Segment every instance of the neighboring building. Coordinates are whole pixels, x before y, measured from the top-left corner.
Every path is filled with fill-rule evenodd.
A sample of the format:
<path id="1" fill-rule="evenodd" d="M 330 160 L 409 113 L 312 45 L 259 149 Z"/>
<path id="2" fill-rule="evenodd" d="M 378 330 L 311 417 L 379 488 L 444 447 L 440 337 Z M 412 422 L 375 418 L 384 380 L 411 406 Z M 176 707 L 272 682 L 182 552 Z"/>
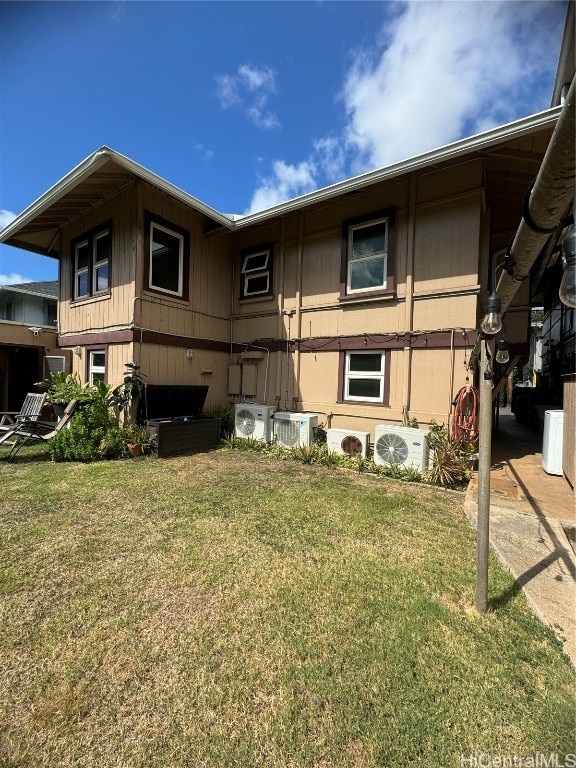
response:
<path id="1" fill-rule="evenodd" d="M 224 216 L 111 149 L 102 148 L 83 161 L 4 230 L 0 240 L 60 260 L 58 345 L 74 352 L 71 365 L 85 382 L 103 374 L 111 385 L 121 382 L 125 362 L 136 361 L 150 383 L 209 384 L 208 404 L 243 396 L 287 410 L 315 411 L 326 425 L 373 429 L 377 423 L 446 421 L 454 395 L 466 381 L 468 356 L 474 346 L 487 292 L 493 288 L 495 269 L 522 216 L 522 200 L 541 163 L 560 110 L 555 108 L 247 216 Z M 529 354 L 529 286 L 524 284 L 506 315 L 506 332 L 512 355 Z"/>
<path id="2" fill-rule="evenodd" d="M 0 410 L 19 410 L 26 393 L 34 388 L 34 384 L 44 377 L 44 362 L 51 350 L 57 346 L 57 307 L 58 281 L 32 282 L 15 285 L 0 286 Z"/>

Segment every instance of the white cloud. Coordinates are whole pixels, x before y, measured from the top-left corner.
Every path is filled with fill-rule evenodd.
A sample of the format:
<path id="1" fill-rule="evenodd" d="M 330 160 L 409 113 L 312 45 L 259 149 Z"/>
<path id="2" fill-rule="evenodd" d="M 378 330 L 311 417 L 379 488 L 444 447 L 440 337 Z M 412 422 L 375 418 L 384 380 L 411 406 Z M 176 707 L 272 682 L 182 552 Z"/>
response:
<path id="1" fill-rule="evenodd" d="M 11 211 L 0 209 L 0 230 L 4 229 L 8 224 L 16 218 L 16 214 Z"/>
<path id="2" fill-rule="evenodd" d="M 202 161 L 206 164 L 210 163 L 213 158 L 215 154 L 214 151 L 208 148 L 200 142 L 194 142 L 193 146 L 198 155 Z"/>
<path id="3" fill-rule="evenodd" d="M 243 110 L 248 119 L 260 128 L 267 130 L 278 128 L 280 124 L 276 114 L 268 109 L 268 100 L 276 94 L 275 71 L 270 68 L 258 68 L 245 64 L 238 67 L 237 73 L 233 75 L 225 74 L 216 77 L 217 89 L 217 96 L 223 109 L 239 108 Z"/>
<path id="4" fill-rule="evenodd" d="M 358 54 L 345 79 L 343 97 L 348 119 L 345 137 L 354 173 L 386 165 L 503 123 L 535 110 L 531 105 L 549 96 L 538 76 L 550 66 L 558 24 L 554 11 L 560 3 L 481 2 L 417 2 L 404 4 L 404 12 L 389 25 L 377 50 Z"/>
<path id="5" fill-rule="evenodd" d="M 261 181 L 252 198 L 250 213 L 355 174 L 385 166 L 548 107 L 555 64 L 554 53 L 558 48 L 565 12 L 564 2 L 485 2 L 460 0 L 441 2 L 422 0 L 418 2 L 385 3 L 386 20 L 372 46 L 351 52 L 352 60 L 339 95 L 345 111 L 345 124 L 341 134 L 322 137 L 313 142 L 307 158 L 298 165 L 275 159 L 271 174 Z M 302 182 L 290 183 L 290 169 Z"/>
<path id="6" fill-rule="evenodd" d="M 22 283 L 32 282 L 31 278 L 28 278 L 16 273 L 4 274 L 0 273 L 0 286 L 2 286 L 14 284 L 14 285 Z"/>
<path id="7" fill-rule="evenodd" d="M 304 161 L 296 165 L 287 163 L 281 160 L 273 161 L 272 175 L 263 179 L 254 194 L 249 209 L 245 213 L 253 213 L 271 207 L 291 198 L 304 194 L 313 190 L 318 186 L 315 178 L 316 168 L 312 162 Z"/>

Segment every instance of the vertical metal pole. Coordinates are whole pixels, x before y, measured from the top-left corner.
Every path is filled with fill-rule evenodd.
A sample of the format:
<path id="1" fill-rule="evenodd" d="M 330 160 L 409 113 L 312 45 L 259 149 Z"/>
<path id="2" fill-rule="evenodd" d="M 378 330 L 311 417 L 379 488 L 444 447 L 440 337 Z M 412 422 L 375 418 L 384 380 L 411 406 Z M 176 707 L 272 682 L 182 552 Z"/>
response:
<path id="1" fill-rule="evenodd" d="M 484 338 L 481 342 L 480 371 L 479 451 L 478 496 L 477 531 L 476 590 L 476 609 L 480 614 L 487 611 L 489 539 L 491 444 L 492 432 L 492 377 L 486 378 L 486 372 L 491 373 L 488 359 L 489 349 L 488 342 Z"/>

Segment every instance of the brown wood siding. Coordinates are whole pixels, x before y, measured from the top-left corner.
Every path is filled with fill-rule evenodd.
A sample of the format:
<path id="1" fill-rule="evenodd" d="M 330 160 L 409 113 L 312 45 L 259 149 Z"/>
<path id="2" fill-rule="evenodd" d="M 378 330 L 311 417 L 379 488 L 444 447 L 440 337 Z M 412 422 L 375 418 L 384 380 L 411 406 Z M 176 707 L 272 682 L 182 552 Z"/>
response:
<path id="1" fill-rule="evenodd" d="M 145 186 L 141 194 L 143 208 L 153 215 L 190 233 L 190 261 L 188 295 L 187 301 L 178 298 L 150 292 L 144 283 L 139 285 L 136 316 L 138 326 L 144 329 L 182 336 L 201 337 L 225 341 L 230 340 L 231 276 L 230 254 L 232 249 L 232 236 L 228 234 L 206 237 L 204 233 L 205 221 L 201 216 Z M 142 249 L 140 260 L 143 266 L 148 258 L 144 250 L 145 238 L 141 237 Z M 143 267 L 137 271 L 144 278 L 146 271 Z"/>
<path id="2" fill-rule="evenodd" d="M 71 333 L 112 330 L 129 326 L 132 320 L 135 291 L 135 270 L 137 201 L 136 188 L 132 186 L 69 225 L 63 232 L 60 277 L 59 324 L 61 343 L 65 343 L 65 336 Z M 72 265 L 71 244 L 73 240 L 107 222 L 111 220 L 112 234 L 112 252 L 109 277 L 110 283 L 110 294 L 72 301 Z"/>
<path id="3" fill-rule="evenodd" d="M 296 310 L 290 321 L 290 337 L 303 339 L 302 347 L 291 355 L 288 367 L 284 351 L 277 354 L 269 400 L 287 408 L 304 408 L 337 420 L 358 417 L 373 431 L 374 423 L 403 421 L 402 406 L 426 424 L 432 418 L 446 422 L 453 393 L 464 383 L 463 365 L 451 365 L 451 357 L 463 358 L 463 351 L 450 353 L 450 331 L 440 339 L 428 334 L 430 348 L 426 348 L 426 336 L 412 342 L 412 369 L 405 375 L 410 353 L 402 348 L 409 342 L 383 343 L 383 348 L 391 347 L 389 366 L 389 404 L 386 408 L 356 403 L 338 403 L 338 351 L 345 337 L 354 337 L 361 346 L 365 334 L 371 338 L 370 345 L 387 334 L 457 328 L 470 330 L 468 340 L 457 333 L 454 340 L 455 347 L 474 344 L 480 286 L 478 271 L 481 258 L 483 204 L 481 162 L 475 161 L 456 168 L 437 170 L 413 177 L 414 215 L 409 212 L 410 180 L 402 179 L 394 184 L 326 204 L 285 220 L 283 269 L 277 271 L 275 283 L 282 309 Z M 349 306 L 339 300 L 342 221 L 394 207 L 396 213 L 394 249 L 396 292 L 392 297 L 372 297 L 357 295 Z M 278 320 L 276 303 L 235 304 L 233 327 L 233 340 L 288 336 L 288 317 Z M 407 273 L 412 236 L 414 257 L 413 306 L 408 312 Z M 264 227 L 242 238 L 242 244 L 256 245 L 270 237 L 271 229 Z"/>
<path id="4" fill-rule="evenodd" d="M 209 386 L 205 406 L 227 402 L 227 386 L 228 376 L 227 371 L 230 360 L 229 353 L 193 348 L 193 355 L 191 359 L 186 356 L 187 348 L 145 343 L 141 344 L 136 343 L 135 356 L 138 358 L 142 373 L 146 375 L 146 382 L 152 384 L 199 385 L 205 385 Z"/>

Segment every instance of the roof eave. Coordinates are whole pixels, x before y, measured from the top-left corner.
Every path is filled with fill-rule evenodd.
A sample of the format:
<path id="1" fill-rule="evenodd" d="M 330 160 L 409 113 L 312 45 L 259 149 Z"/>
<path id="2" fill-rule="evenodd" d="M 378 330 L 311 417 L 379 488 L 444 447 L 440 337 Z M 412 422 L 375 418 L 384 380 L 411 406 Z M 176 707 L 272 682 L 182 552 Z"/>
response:
<path id="1" fill-rule="evenodd" d="M 233 224 L 230 218 L 220 213 L 143 167 L 121 154 L 107 147 L 103 147 L 93 153 L 78 165 L 21 213 L 0 232 L 0 243 L 4 243 L 13 238 L 16 245 L 18 231 L 40 214 L 47 210 L 69 191 L 91 175 L 100 167 L 110 160 L 142 180 L 175 197 L 225 227 L 232 228 Z M 34 250 L 33 246 L 28 243 L 28 250 Z M 27 247 L 24 243 L 17 247 Z"/>
<path id="2" fill-rule="evenodd" d="M 561 107 L 555 107 L 498 127 L 486 132 L 472 136 L 385 167 L 374 170 L 293 199 L 256 213 L 243 216 L 235 221 L 235 228 L 242 228 L 291 211 L 344 194 L 348 194 L 370 185 L 389 179 L 475 151 L 483 149 L 506 140 L 518 138 L 540 128 L 544 128 L 555 123 L 561 111 Z"/>

